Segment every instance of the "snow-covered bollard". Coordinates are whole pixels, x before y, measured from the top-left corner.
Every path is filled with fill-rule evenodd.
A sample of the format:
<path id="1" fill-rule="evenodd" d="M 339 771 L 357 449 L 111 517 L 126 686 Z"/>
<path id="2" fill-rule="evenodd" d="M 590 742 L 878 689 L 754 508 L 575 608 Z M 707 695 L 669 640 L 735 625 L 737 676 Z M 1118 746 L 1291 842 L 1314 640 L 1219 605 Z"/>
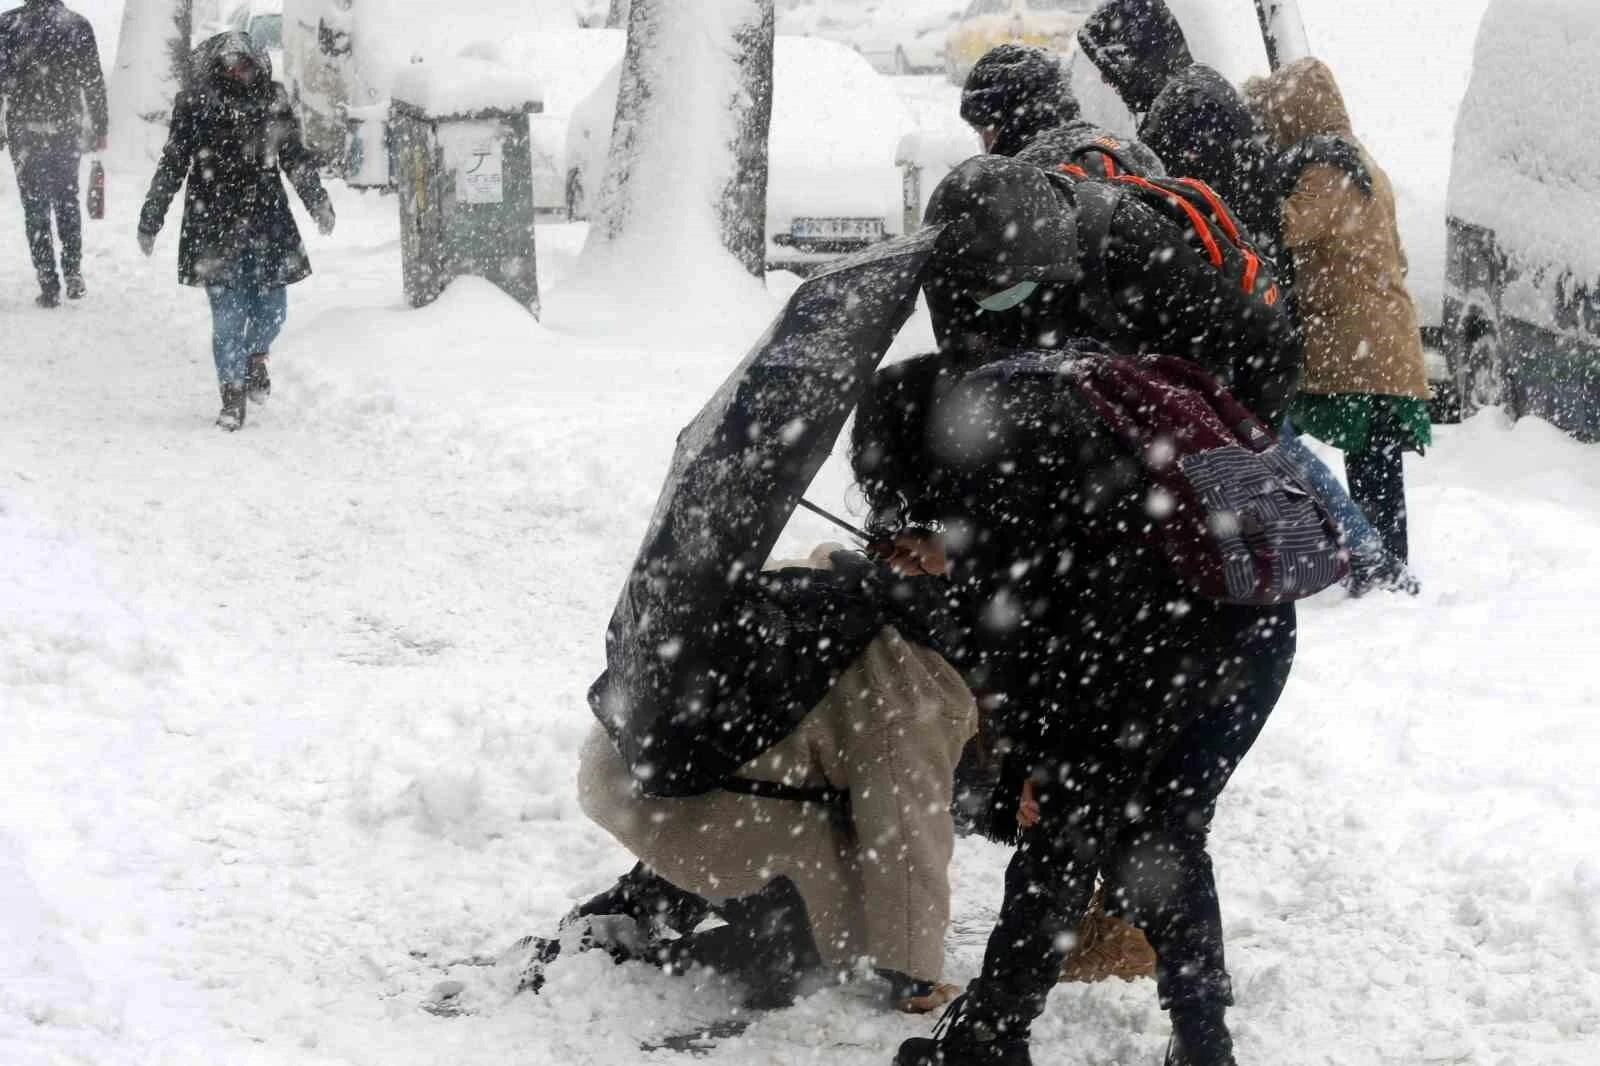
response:
<path id="1" fill-rule="evenodd" d="M 527 74 L 484 59 L 462 56 L 445 63 L 413 62 L 397 78 L 390 113 L 390 131 L 401 221 L 404 286 L 409 304 L 420 307 L 434 300 L 454 278 L 466 274 L 489 279 L 536 315 L 539 309 L 536 269 L 534 191 L 528 114 L 543 111 L 539 84 Z"/>

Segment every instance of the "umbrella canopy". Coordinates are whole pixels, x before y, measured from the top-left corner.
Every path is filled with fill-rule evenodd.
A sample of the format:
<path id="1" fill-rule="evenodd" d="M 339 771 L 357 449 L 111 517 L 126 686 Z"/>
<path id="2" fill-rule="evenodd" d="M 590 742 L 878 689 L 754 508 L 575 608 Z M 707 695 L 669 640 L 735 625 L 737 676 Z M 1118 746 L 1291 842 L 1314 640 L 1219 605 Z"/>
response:
<path id="1" fill-rule="evenodd" d="M 783 665 L 793 665 L 793 635 L 769 612 L 753 609 L 761 568 L 898 330 L 914 309 L 918 286 L 942 227 L 930 227 L 849 256 L 803 282 L 765 334 L 680 436 L 666 483 L 606 633 L 607 669 L 590 689 L 589 702 L 643 790 L 650 795 L 691 795 L 708 789 L 792 730 L 795 707 L 753 705 L 739 676 L 764 675 L 779 683 Z"/>

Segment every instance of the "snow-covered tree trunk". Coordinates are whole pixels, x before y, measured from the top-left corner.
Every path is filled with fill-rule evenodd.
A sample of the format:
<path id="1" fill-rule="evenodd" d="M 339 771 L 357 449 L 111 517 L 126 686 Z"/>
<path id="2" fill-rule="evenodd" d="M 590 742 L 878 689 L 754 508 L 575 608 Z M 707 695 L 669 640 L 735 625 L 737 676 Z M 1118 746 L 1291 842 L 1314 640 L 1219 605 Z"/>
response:
<path id="1" fill-rule="evenodd" d="M 137 157 L 155 155 L 165 136 L 172 102 L 186 75 L 192 24 L 192 0 L 126 0 L 115 60 L 109 80 L 111 139 L 114 150 Z"/>
<path id="2" fill-rule="evenodd" d="M 607 28 L 625 28 L 628 24 L 630 4 L 630 0 L 610 0 L 607 19 L 605 24 Z"/>
<path id="3" fill-rule="evenodd" d="M 612 141 L 586 256 L 601 257 L 628 249 L 628 259 L 649 262 L 655 272 L 686 278 L 683 268 L 704 261 L 708 255 L 730 253 L 745 271 L 760 278 L 764 265 L 768 134 L 771 112 L 774 13 L 772 0 L 707 0 L 690 6 L 677 0 L 632 0 Z"/>

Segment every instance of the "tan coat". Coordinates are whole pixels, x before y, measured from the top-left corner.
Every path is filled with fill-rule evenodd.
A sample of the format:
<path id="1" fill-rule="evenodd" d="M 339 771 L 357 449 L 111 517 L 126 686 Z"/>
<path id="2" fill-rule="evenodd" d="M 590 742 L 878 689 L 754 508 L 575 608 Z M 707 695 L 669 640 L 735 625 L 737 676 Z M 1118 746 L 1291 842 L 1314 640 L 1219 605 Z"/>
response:
<path id="1" fill-rule="evenodd" d="M 976 727 L 976 703 L 956 670 L 934 651 L 910 643 L 886 627 L 791 736 L 741 769 L 739 775 L 797 786 L 832 786 L 850 791 L 854 834 L 838 831 L 819 805 L 719 791 L 691 798 L 655 799 L 640 796 L 605 732 L 597 725 L 581 755 L 579 794 L 584 812 L 639 858 L 677 886 L 716 900 L 751 895 L 777 876 L 790 877 L 805 900 L 820 952 L 828 965 L 847 966 L 868 957 L 873 965 L 933 982 L 941 976 L 950 907 L 948 869 L 953 853 L 952 797 L 954 764 Z"/>
<path id="2" fill-rule="evenodd" d="M 1361 155 L 1374 180 L 1370 198 L 1340 170 L 1321 164 L 1308 167 L 1284 207 L 1284 241 L 1293 256 L 1300 316 L 1307 334 L 1307 359 L 1301 390 L 1318 394 L 1364 393 L 1425 399 L 1429 396 L 1416 308 L 1405 284 L 1407 264 L 1397 225 L 1394 191 L 1388 176 L 1361 146 Z M 1278 150 L 1285 150 L 1310 135 L 1333 134 L 1355 141 L 1346 107 L 1332 71 L 1318 59 L 1306 58 L 1287 65 L 1267 79 L 1251 79 L 1244 91 Z"/>

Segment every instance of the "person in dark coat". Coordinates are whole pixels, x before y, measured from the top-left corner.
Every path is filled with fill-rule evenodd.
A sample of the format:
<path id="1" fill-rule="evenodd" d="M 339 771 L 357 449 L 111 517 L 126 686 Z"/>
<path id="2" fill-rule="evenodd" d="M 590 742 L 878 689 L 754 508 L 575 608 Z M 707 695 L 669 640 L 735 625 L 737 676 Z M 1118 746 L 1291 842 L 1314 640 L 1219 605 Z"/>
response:
<path id="1" fill-rule="evenodd" d="M 23 208 L 27 241 L 40 287 L 39 306 L 52 307 L 58 305 L 64 277 L 67 297 L 79 299 L 87 293 L 82 273 L 82 225 L 79 201 L 79 161 L 85 138 L 99 150 L 106 146 L 108 123 L 106 90 L 95 36 L 89 21 L 66 8 L 60 0 L 30 0 L 0 16 L 0 100 Z M 52 219 L 61 244 L 59 271 L 51 234 Z"/>
<path id="2" fill-rule="evenodd" d="M 989 50 L 973 67 L 962 90 L 960 117 L 978 132 L 987 153 L 1018 158 L 1048 168 L 1075 163 L 1102 177 L 1115 172 L 1119 164 L 1102 150 L 1110 147 L 1140 175 L 1159 176 L 1165 173 L 1158 155 L 1138 142 L 1120 138 L 1082 118 L 1065 71 L 1057 55 L 1039 47 L 1008 43 Z"/>
<path id="3" fill-rule="evenodd" d="M 172 197 L 187 183 L 178 255 L 179 280 L 184 284 L 206 288 L 213 316 L 213 350 L 223 403 L 217 425 L 232 431 L 244 425 L 246 386 L 252 399 L 263 399 L 271 391 L 266 358 L 287 314 L 286 287 L 309 276 L 311 269 L 280 175 L 286 175 L 324 235 L 331 234 L 336 218 L 283 86 L 272 80 L 269 57 L 245 35 L 230 31 L 207 40 L 193 54 L 191 80 L 174 101 L 169 136 L 141 212 L 138 233 L 141 250 L 150 255 Z"/>
<path id="4" fill-rule="evenodd" d="M 1105 0 L 1078 30 L 1079 47 L 1139 119 L 1138 138 L 1158 155 L 1171 175 L 1197 178 L 1207 183 L 1222 197 L 1261 250 L 1277 258 L 1281 222 L 1272 156 L 1239 91 L 1216 70 L 1194 61 L 1179 23 L 1163 0 Z"/>
<path id="5" fill-rule="evenodd" d="M 1144 930 L 1157 955 L 1158 993 L 1173 1022 L 1170 1066 L 1232 1066 L 1232 1045 L 1224 1015 L 1232 997 L 1206 834 L 1221 790 L 1258 735 L 1286 682 L 1295 647 L 1295 608 L 1229 606 L 1198 597 L 1182 583 L 1158 548 L 1129 533 L 1148 522 L 1146 488 L 1135 464 L 1077 392 L 1044 374 L 1020 372 L 1053 351 L 1163 350 L 1189 357 L 1229 384 L 1237 398 L 1270 423 L 1282 417 L 1293 391 L 1299 352 L 1280 307 L 1246 313 L 1207 294 L 1209 265 L 1189 260 L 1136 201 L 1121 207 L 1105 294 L 1076 290 L 1071 201 L 1037 168 L 987 157 L 963 163 L 934 194 L 928 218 L 947 225 L 929 283 L 949 301 L 982 309 L 974 321 L 1014 314 L 1054 289 L 1053 307 L 999 328 L 991 343 L 974 331 L 949 334 L 939 352 L 881 370 L 856 414 L 851 462 L 880 532 L 919 523 L 944 529 L 951 577 L 976 610 L 969 644 L 956 661 L 988 696 L 988 727 L 1004 754 L 1001 795 L 1013 797 L 992 830 L 1014 833 L 1024 782 L 1033 808 L 1007 873 L 1005 899 L 979 975 L 933 1037 L 902 1043 L 896 1066 L 1020 1066 L 1029 1062 L 1029 1031 L 1059 976 L 1066 947 L 1102 873 L 1107 881 L 1107 907 Z M 1087 310 L 1101 298 L 1118 300 L 1127 331 L 1114 336 Z M 994 297 L 1034 282 L 1019 305 L 996 314 Z M 1060 334 L 1036 335 L 1047 319 Z"/>

